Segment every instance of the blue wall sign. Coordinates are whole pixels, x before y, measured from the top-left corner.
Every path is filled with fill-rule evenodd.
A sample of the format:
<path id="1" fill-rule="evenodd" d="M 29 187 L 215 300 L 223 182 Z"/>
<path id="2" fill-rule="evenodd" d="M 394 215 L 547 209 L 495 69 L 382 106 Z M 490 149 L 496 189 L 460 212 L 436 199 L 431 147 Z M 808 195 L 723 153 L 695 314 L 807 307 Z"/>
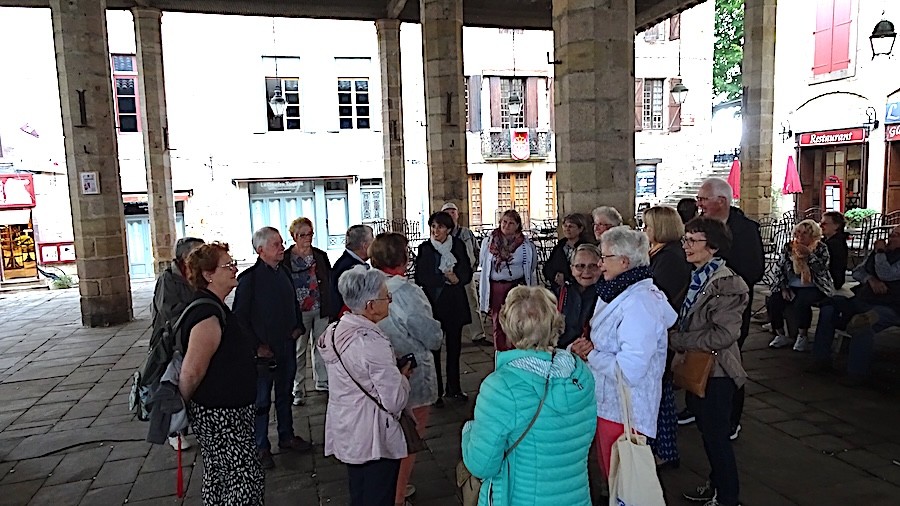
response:
<path id="1" fill-rule="evenodd" d="M 900 123 L 900 102 L 895 102 L 886 104 L 885 117 L 884 124 L 889 124 Z"/>

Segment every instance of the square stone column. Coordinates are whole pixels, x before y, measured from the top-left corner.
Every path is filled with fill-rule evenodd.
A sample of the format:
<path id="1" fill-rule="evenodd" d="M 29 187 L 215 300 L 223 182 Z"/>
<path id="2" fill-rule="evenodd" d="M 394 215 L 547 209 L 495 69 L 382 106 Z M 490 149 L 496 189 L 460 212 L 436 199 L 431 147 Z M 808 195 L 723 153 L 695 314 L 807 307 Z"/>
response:
<path id="1" fill-rule="evenodd" d="M 468 184 L 465 126 L 466 126 L 462 42 L 463 13 L 462 0 L 420 0 L 420 15 L 422 26 L 423 52 L 424 58 L 427 153 L 429 176 L 430 212 L 439 211 L 442 204 L 447 201 L 453 201 L 459 208 L 460 224 L 467 225 L 469 221 Z"/>
<path id="2" fill-rule="evenodd" d="M 400 30 L 401 21 L 394 19 L 381 19 L 376 22 L 381 77 L 384 165 L 384 172 L 386 195 L 386 210 L 388 219 L 404 220 L 406 216 L 405 182 L 405 158 L 403 137 L 402 90 L 401 65 Z"/>
<path id="3" fill-rule="evenodd" d="M 634 137 L 634 0 L 552 0 L 555 60 L 562 62 L 555 65 L 554 91 L 558 205 L 560 216 L 574 212 L 590 212 L 595 206 L 608 205 L 616 207 L 627 221 L 634 215 L 635 186 Z"/>
<path id="4" fill-rule="evenodd" d="M 757 220 L 771 214 L 774 88 L 775 58 L 776 16 L 777 0 L 746 0 L 744 15 L 744 40 L 742 69 L 743 87 L 742 114 L 743 132 L 741 144 L 741 184 L 740 207 L 750 217 Z"/>
<path id="5" fill-rule="evenodd" d="M 161 10 L 136 6 L 132 11 L 134 21 L 138 71 L 138 91 L 140 103 L 142 133 L 144 145 L 151 243 L 154 260 L 154 270 L 157 275 L 166 269 L 175 258 L 176 225 L 175 218 L 175 208 L 168 141 L 167 113 L 165 92 L 161 34 Z"/>
<path id="6" fill-rule="evenodd" d="M 125 241 L 125 224 L 119 170 L 110 60 L 107 39 L 105 0 L 50 0 L 54 36 L 74 234 L 83 324 L 93 327 L 122 323 L 133 319 L 128 260 Z M 95 182 L 96 186 L 81 183 L 83 173 L 87 183 Z"/>

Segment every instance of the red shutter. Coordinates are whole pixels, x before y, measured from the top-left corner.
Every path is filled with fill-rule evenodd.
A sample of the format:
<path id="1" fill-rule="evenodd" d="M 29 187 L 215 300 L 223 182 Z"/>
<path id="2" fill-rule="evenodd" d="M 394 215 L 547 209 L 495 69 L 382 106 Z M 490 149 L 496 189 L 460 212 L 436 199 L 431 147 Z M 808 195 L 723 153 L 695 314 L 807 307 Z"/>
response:
<path id="1" fill-rule="evenodd" d="M 851 0 L 833 0 L 834 5 L 831 50 L 831 71 L 843 70 L 848 68 L 850 59 L 849 52 L 851 21 Z"/>
<path id="2" fill-rule="evenodd" d="M 481 99 L 482 75 L 473 75 L 468 77 L 468 130 L 474 132 L 481 132 Z"/>
<path id="3" fill-rule="evenodd" d="M 525 126 L 528 128 L 538 128 L 538 85 L 540 78 L 536 77 L 527 77 L 525 85 Z"/>
<path id="4" fill-rule="evenodd" d="M 635 103 L 634 101 L 635 112 L 634 125 L 635 131 L 642 131 L 642 109 L 644 89 L 644 83 L 643 79 L 635 79 Z"/>
<path id="5" fill-rule="evenodd" d="M 555 90 L 554 92 L 555 84 L 554 79 L 555 78 L 551 77 L 547 79 L 548 96 L 549 108 L 549 126 L 551 131 L 555 131 L 555 106 L 554 102 L 555 98 Z"/>
<path id="6" fill-rule="evenodd" d="M 501 127 L 502 123 L 501 118 L 501 107 L 500 84 L 500 77 L 489 77 L 490 91 L 490 105 L 491 127 Z"/>
<path id="7" fill-rule="evenodd" d="M 680 39 L 680 14 L 676 14 L 670 18 L 669 23 L 669 40 L 676 40 Z"/>
<path id="8" fill-rule="evenodd" d="M 676 102 L 674 95 L 670 91 L 669 95 L 668 116 L 669 114 L 669 132 L 677 132 L 681 130 L 681 105 Z M 681 78 L 670 78 L 670 90 L 676 85 L 681 82 Z"/>
<path id="9" fill-rule="evenodd" d="M 812 70 L 814 75 L 826 74 L 832 71 L 832 42 L 834 15 L 834 6 L 835 0 L 818 0 L 816 15 L 816 28 L 814 34 L 815 51 L 814 52 L 814 61 Z"/>

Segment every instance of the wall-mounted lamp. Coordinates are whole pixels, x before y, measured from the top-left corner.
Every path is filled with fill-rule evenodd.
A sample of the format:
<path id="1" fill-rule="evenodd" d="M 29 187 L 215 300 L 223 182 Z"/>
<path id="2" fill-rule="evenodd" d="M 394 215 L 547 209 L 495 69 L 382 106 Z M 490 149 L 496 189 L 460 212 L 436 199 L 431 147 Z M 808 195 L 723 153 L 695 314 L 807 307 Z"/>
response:
<path id="1" fill-rule="evenodd" d="M 679 82 L 672 87 L 671 92 L 674 100 L 678 105 L 682 105 L 686 98 L 687 94 L 689 90 L 685 85 Z"/>
<path id="2" fill-rule="evenodd" d="M 876 24 L 870 37 L 870 43 L 872 50 L 872 59 L 880 55 L 890 55 L 892 51 L 897 35 L 895 28 L 893 23 L 884 18 Z M 882 16 L 885 15 L 883 11 Z"/>
<path id="3" fill-rule="evenodd" d="M 791 129 L 790 122 L 788 121 L 786 126 L 785 123 L 781 123 L 782 131 L 778 134 L 780 134 L 782 138 L 782 142 L 788 142 L 786 141 L 794 136 L 793 132 Z"/>
<path id="4" fill-rule="evenodd" d="M 286 101 L 282 93 L 280 86 L 279 86 L 274 89 L 273 94 L 269 101 L 269 104 L 275 117 L 279 117 L 283 116 L 285 109 L 286 105 Z"/>
<path id="5" fill-rule="evenodd" d="M 872 107 L 868 107 L 865 112 L 866 116 L 866 120 L 862 125 L 870 131 L 878 128 L 879 124 L 879 120 L 877 119 L 877 115 L 876 110 Z"/>
<path id="6" fill-rule="evenodd" d="M 515 93 L 511 93 L 508 100 L 509 114 L 512 116 L 518 116 L 522 111 L 522 101 L 520 97 Z"/>

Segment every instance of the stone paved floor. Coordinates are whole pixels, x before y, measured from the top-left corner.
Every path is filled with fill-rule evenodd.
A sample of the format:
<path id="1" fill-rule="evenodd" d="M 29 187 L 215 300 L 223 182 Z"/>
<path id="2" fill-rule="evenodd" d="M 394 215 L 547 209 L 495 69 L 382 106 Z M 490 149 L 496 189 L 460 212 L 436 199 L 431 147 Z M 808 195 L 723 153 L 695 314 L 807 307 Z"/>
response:
<path id="1" fill-rule="evenodd" d="M 131 419 L 127 411 L 128 378 L 146 353 L 151 282 L 134 284 L 135 321 L 124 326 L 94 329 L 80 327 L 77 290 L 0 293 L 0 505 L 50 505 L 174 504 L 176 454 L 167 446 L 153 446 L 143 442 L 147 425 Z M 896 348 L 880 346 L 878 368 L 879 386 L 852 390 L 837 385 L 836 376 L 812 376 L 801 373 L 807 357 L 791 351 L 769 351 L 765 346 L 769 338 L 755 325 L 745 348 L 745 363 L 751 375 L 742 434 L 736 444 L 744 505 L 884 505 L 900 503 L 900 405 L 897 394 L 900 377 Z M 345 469 L 335 460 L 321 456 L 321 447 L 313 455 L 275 455 L 277 467 L 267 475 L 267 504 L 347 504 Z M 412 478 L 418 489 L 415 505 L 457 505 L 452 473 L 459 456 L 459 429 L 473 406 L 453 404 L 432 414 L 428 435 L 430 452 L 420 455 Z M 662 473 L 670 504 L 683 504 L 678 492 L 696 486 L 707 469 L 696 427 L 680 428 L 681 468 Z M 491 367 L 491 350 L 468 345 L 463 348 L 463 387 L 473 394 Z M 297 433 L 322 444 L 325 395 L 316 395 L 305 408 L 294 408 Z M 187 491 L 185 504 L 198 504 L 202 467 L 196 448 L 184 452 L 183 465 Z"/>

